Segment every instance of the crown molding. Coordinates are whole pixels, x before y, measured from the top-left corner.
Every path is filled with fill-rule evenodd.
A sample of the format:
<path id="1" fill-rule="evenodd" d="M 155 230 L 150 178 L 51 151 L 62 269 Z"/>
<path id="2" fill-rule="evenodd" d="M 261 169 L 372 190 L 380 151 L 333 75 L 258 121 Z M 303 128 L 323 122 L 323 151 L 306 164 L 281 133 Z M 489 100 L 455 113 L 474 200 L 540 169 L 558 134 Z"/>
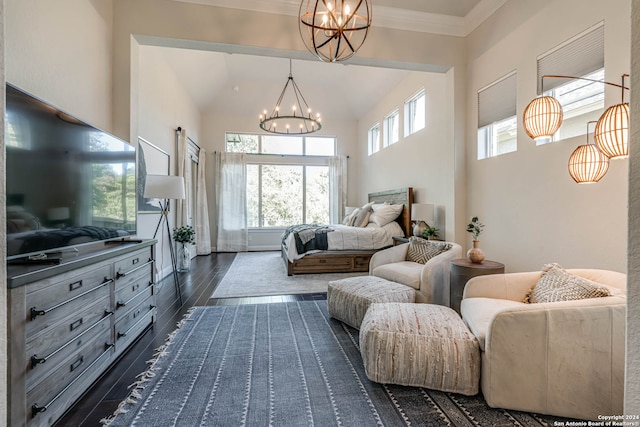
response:
<path id="1" fill-rule="evenodd" d="M 403 30 L 462 37 L 467 36 L 508 0 L 482 0 L 464 17 L 460 17 L 422 12 L 383 6 L 374 6 L 372 17 L 374 26 Z M 295 16 L 299 15 L 300 0 L 241 0 L 172 0 L 177 2 L 192 3 L 220 7 L 237 9 L 282 15 Z"/>

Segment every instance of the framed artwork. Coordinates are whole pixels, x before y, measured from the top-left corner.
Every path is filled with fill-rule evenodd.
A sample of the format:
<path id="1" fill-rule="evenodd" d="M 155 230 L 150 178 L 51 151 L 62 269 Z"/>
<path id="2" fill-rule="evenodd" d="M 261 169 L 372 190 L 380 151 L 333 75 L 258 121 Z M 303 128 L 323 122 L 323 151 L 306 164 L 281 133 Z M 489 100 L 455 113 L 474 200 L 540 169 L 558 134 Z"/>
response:
<path id="1" fill-rule="evenodd" d="M 143 138 L 139 137 L 138 142 L 137 196 L 138 202 L 138 213 L 160 213 L 160 208 L 157 202 L 153 203 L 155 199 L 144 198 L 144 191 L 147 174 L 158 175 L 169 175 L 170 171 L 170 155 L 166 152 Z"/>

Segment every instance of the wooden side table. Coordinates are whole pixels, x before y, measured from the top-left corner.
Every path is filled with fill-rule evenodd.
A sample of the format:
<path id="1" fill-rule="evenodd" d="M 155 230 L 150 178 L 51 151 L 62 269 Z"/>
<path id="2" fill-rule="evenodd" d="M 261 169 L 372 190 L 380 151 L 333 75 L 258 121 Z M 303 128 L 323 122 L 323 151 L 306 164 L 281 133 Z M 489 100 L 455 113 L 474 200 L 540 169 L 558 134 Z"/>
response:
<path id="1" fill-rule="evenodd" d="M 463 294 L 464 288 L 468 280 L 476 276 L 492 274 L 503 274 L 505 268 L 504 264 L 495 261 L 485 260 L 480 264 L 471 262 L 465 258 L 452 260 L 450 263 L 450 305 L 456 312 L 460 313 L 460 306 Z"/>
<path id="2" fill-rule="evenodd" d="M 401 244 L 410 242 L 409 241 L 409 238 L 403 237 L 393 236 L 395 237 L 392 237 L 394 247 Z"/>

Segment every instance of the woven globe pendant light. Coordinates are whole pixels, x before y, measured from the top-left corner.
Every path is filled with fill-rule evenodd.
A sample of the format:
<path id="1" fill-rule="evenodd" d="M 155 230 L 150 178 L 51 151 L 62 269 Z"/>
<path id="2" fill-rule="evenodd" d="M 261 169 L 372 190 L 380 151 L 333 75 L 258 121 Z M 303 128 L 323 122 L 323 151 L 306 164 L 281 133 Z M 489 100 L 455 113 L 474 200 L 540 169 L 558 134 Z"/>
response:
<path id="1" fill-rule="evenodd" d="M 576 148 L 571 155 L 568 162 L 568 167 L 569 173 L 575 182 L 581 184 L 598 182 L 607 172 L 609 168 L 610 162 L 608 157 L 599 151 L 598 147 L 594 144 L 589 143 L 589 124 L 595 123 L 592 121 L 587 123 L 587 143 Z"/>
<path id="2" fill-rule="evenodd" d="M 303 0 L 300 7 L 299 31 L 307 49 L 324 62 L 336 62 L 346 60 L 355 54 L 364 43 L 371 25 L 372 12 L 370 0 Z"/>
<path id="3" fill-rule="evenodd" d="M 538 140 L 552 137 L 561 126 L 563 119 L 563 111 L 560 102 L 551 96 L 541 96 L 532 100 L 525 109 L 523 115 L 523 123 L 525 131 L 533 140 Z"/>
<path id="4" fill-rule="evenodd" d="M 594 133 L 595 142 L 599 150 L 604 154 L 611 159 L 628 158 L 628 140 L 629 118 L 629 103 L 623 103 L 608 107 L 597 122 Z"/>

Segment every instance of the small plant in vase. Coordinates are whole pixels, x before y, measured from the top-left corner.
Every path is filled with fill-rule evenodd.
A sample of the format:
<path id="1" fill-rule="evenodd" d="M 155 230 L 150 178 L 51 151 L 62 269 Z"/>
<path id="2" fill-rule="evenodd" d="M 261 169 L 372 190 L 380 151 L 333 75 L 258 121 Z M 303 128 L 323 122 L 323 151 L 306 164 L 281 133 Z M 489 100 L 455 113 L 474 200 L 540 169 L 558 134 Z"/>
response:
<path id="1" fill-rule="evenodd" d="M 195 231 L 190 225 L 174 228 L 173 233 L 173 238 L 175 242 L 179 243 L 177 259 L 177 270 L 180 272 L 185 272 L 190 270 L 190 265 L 191 261 L 189 251 L 186 245 L 195 243 Z"/>
<path id="2" fill-rule="evenodd" d="M 423 237 L 429 240 L 433 240 L 437 238 L 439 230 L 437 228 L 433 227 L 428 227 L 424 230 L 423 235 Z"/>
<path id="3" fill-rule="evenodd" d="M 478 238 L 484 228 L 484 224 L 480 222 L 478 217 L 475 216 L 471 218 L 470 222 L 467 226 L 467 232 L 471 233 L 473 237 L 473 246 L 467 253 L 467 257 L 471 262 L 476 263 L 482 263 L 485 257 L 483 251 L 479 247 L 479 242 Z"/>

